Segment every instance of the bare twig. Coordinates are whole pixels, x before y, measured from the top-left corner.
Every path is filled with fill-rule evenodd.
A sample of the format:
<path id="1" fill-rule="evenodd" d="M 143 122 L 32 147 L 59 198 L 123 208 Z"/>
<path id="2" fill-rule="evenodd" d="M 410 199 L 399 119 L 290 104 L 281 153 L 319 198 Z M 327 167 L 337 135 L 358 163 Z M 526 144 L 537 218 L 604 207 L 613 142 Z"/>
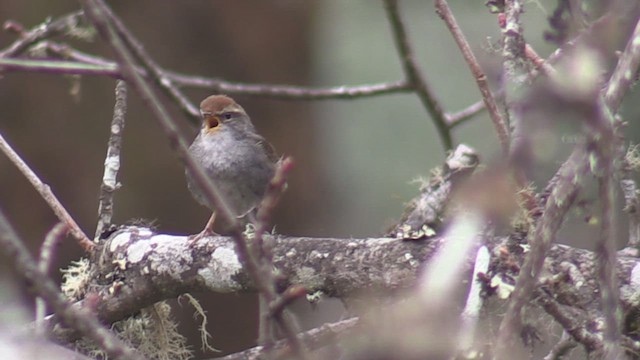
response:
<path id="1" fill-rule="evenodd" d="M 13 58 L 0 58 L 0 70 L 5 72 L 10 71 L 41 72 L 41 73 L 62 74 L 89 75 L 108 76 L 117 78 L 121 77 L 117 67 L 112 65 L 99 65 L 86 63 L 54 60 L 44 60 Z"/>
<path id="2" fill-rule="evenodd" d="M 168 137 L 171 145 L 180 158 L 191 171 L 198 186 L 202 188 L 205 195 L 215 207 L 219 216 L 229 223 L 231 228 L 239 232 L 237 220 L 224 200 L 216 186 L 211 181 L 199 164 L 195 162 L 188 152 L 186 142 L 180 135 L 171 117 L 150 86 L 136 69 L 135 63 L 132 55 L 127 49 L 124 43 L 109 23 L 107 16 L 102 9 L 105 4 L 94 0 L 80 0 L 87 16 L 94 24 L 99 33 L 112 48 L 120 66 L 124 78 L 139 94 L 145 104 L 157 118 Z"/>
<path id="3" fill-rule="evenodd" d="M 53 193 L 49 186 L 43 183 L 15 151 L 11 147 L 5 140 L 1 133 L 0 136 L 0 149 L 27 179 L 50 207 L 61 222 L 65 223 L 69 229 L 70 233 L 77 239 L 79 244 L 84 250 L 88 252 L 95 246 L 82 230 Z"/>
<path id="4" fill-rule="evenodd" d="M 613 178 L 613 156 L 605 156 L 601 153 L 602 165 L 605 169 L 599 179 L 599 192 L 602 203 L 602 216 L 601 233 L 597 240 L 595 250 L 598 254 L 598 278 L 600 286 L 600 295 L 602 303 L 602 309 L 605 320 L 604 338 L 605 344 L 605 359 L 610 360 L 619 359 L 623 352 L 620 346 L 620 323 L 618 314 L 621 310 L 618 302 L 619 298 L 617 280 L 615 272 L 616 256 L 615 189 Z"/>
<path id="5" fill-rule="evenodd" d="M 188 86 L 206 88 L 219 93 L 250 95 L 276 98 L 286 100 L 315 100 L 338 99 L 350 99 L 411 91 L 411 85 L 404 80 L 394 81 L 383 83 L 366 85 L 350 86 L 341 86 L 326 88 L 310 88 L 294 86 L 257 84 L 247 84 L 228 82 L 220 79 L 181 75 L 174 73 L 170 73 L 167 75 L 183 86 Z"/>
<path id="6" fill-rule="evenodd" d="M 55 248 L 64 238 L 68 231 L 67 225 L 63 223 L 57 223 L 47 234 L 44 241 L 40 247 L 38 263 L 38 269 L 44 274 L 48 276 L 53 262 L 53 257 Z M 36 324 L 42 324 L 42 320 L 44 319 L 46 310 L 46 304 L 43 298 L 37 297 L 36 300 Z M 37 326 L 36 329 L 42 336 L 44 333 L 44 326 Z"/>
<path id="7" fill-rule="evenodd" d="M 127 94 L 126 83 L 121 80 L 116 81 L 114 111 L 110 129 L 110 134 L 104 168 L 103 180 L 100 190 L 100 199 L 98 213 L 98 222 L 95 235 L 96 241 L 104 231 L 108 229 L 111 224 L 113 213 L 113 197 L 114 193 L 119 187 L 117 177 L 120 166 L 120 153 L 122 142 L 122 135 L 125 125 L 125 118 L 127 107 L 126 100 Z"/>
<path id="8" fill-rule="evenodd" d="M 565 217 L 582 186 L 583 181 L 589 173 L 587 153 L 584 145 L 578 144 L 571 155 L 560 168 L 550 183 L 553 189 L 548 198 L 542 215 L 537 223 L 533 238 L 529 242 L 531 249 L 519 272 L 519 276 L 500 327 L 497 341 L 498 353 L 504 355 L 508 353 L 510 347 L 516 339 L 514 338 L 521 328 L 521 311 L 528 302 L 535 288 L 539 274 L 542 269 L 547 253 Z"/>
<path id="9" fill-rule="evenodd" d="M 564 358 L 570 354 L 571 350 L 572 350 L 579 344 L 564 330 L 560 339 L 552 348 L 549 352 L 542 360 L 560 360 Z"/>
<path id="10" fill-rule="evenodd" d="M 301 339 L 310 349 L 314 350 L 333 342 L 337 342 L 339 338 L 343 337 L 353 330 L 358 324 L 359 318 L 351 318 L 349 319 L 340 321 L 335 323 L 325 324 L 319 327 L 300 334 Z M 266 349 L 262 346 L 258 346 L 247 350 L 215 359 L 218 360 L 256 360 L 263 359 L 266 354 Z M 271 350 L 272 354 L 277 355 L 277 358 L 286 358 L 292 355 L 290 349 L 288 349 L 286 341 L 277 341 Z"/>
<path id="11" fill-rule="evenodd" d="M 38 295 L 44 298 L 47 302 L 64 321 L 67 325 L 80 332 L 93 341 L 112 359 L 140 359 L 141 357 L 101 324 L 93 314 L 83 309 L 71 306 L 60 292 L 56 285 L 40 270 L 21 240 L 2 212 L 0 210 L 0 248 L 8 258 L 14 259 L 18 270 L 17 274 L 21 275 L 31 283 Z"/>
<path id="12" fill-rule="evenodd" d="M 292 157 L 286 157 L 279 162 L 275 173 L 269 184 L 258 210 L 257 217 L 258 225 L 257 223 L 256 234 L 259 246 L 262 247 L 260 237 L 267 231 L 276 206 L 285 190 L 288 176 L 294 165 Z M 260 250 L 265 252 L 259 255 L 263 256 L 267 255 L 267 259 L 271 259 L 272 255 L 269 248 Z"/>
<path id="13" fill-rule="evenodd" d="M 629 40 L 624 51 L 620 57 L 617 65 L 604 92 L 604 103 L 611 109 L 618 109 L 622 99 L 633 83 L 640 64 L 640 21 L 638 21 L 634 31 Z"/>
<path id="14" fill-rule="evenodd" d="M 110 18 L 114 28 L 131 51 L 134 56 L 138 59 L 156 85 L 165 91 L 169 97 L 173 98 L 180 108 L 188 117 L 197 122 L 201 119 L 199 110 L 170 79 L 155 61 L 148 55 L 143 46 L 126 27 L 110 8 L 104 6 L 103 10 Z"/>
<path id="15" fill-rule="evenodd" d="M 482 111 L 486 109 L 484 102 L 480 100 L 464 109 L 459 111 L 455 113 L 447 113 L 446 117 L 447 124 L 451 129 L 464 123 Z"/>
<path id="16" fill-rule="evenodd" d="M 258 266 L 262 268 L 261 274 L 260 285 L 262 289 L 259 294 L 260 298 L 260 319 L 259 344 L 267 347 L 271 347 L 273 339 L 272 328 L 271 323 L 272 319 L 278 320 L 283 316 L 284 305 L 277 311 L 272 311 L 276 303 L 283 303 L 284 294 L 278 294 L 276 290 L 276 279 L 273 273 L 273 238 L 268 241 L 264 241 L 264 235 L 267 231 L 273 212 L 286 186 L 286 179 L 293 166 L 293 162 L 290 157 L 286 157 L 279 162 L 274 175 L 269 184 L 258 210 L 255 237 L 253 240 L 253 246 L 255 259 L 259 262 Z M 293 336 L 298 332 L 297 328 Z"/>
<path id="17" fill-rule="evenodd" d="M 406 30 L 405 26 L 399 13 L 397 0 L 384 0 L 386 12 L 388 18 L 393 32 L 393 37 L 400 56 L 406 78 L 423 104 L 423 105 L 432 118 L 444 147 L 447 151 L 453 149 L 453 142 L 445 114 L 417 65 L 415 58 Z"/>
<path id="18" fill-rule="evenodd" d="M 56 55 L 65 60 L 73 60 L 82 63 L 95 65 L 99 65 L 116 70 L 118 69 L 118 64 L 110 60 L 94 55 L 86 53 L 76 49 L 65 43 L 60 43 L 48 40 L 49 41 L 42 41 L 41 46 L 47 50 L 51 54 Z M 114 74 L 106 74 L 106 75 L 119 78 L 121 74 L 117 71 L 114 71 Z M 139 69 L 140 72 L 145 70 Z"/>
<path id="19" fill-rule="evenodd" d="M 52 21 L 47 21 L 35 27 L 28 32 L 24 32 L 20 34 L 20 38 L 2 51 L 0 51 L 0 58 L 5 57 L 11 57 L 22 53 L 32 45 L 39 41 L 67 31 L 71 27 L 75 26 L 81 20 L 82 12 L 80 11 L 76 11 Z"/>
<path id="20" fill-rule="evenodd" d="M 488 85 L 487 79 L 464 35 L 458 25 L 446 1 L 444 0 L 435 0 L 436 11 L 445 22 L 461 51 L 463 56 L 469 67 L 480 90 L 484 102 L 494 126 L 504 154 L 507 154 L 509 150 L 509 131 L 505 120 L 499 109 L 495 99 Z"/>
<path id="21" fill-rule="evenodd" d="M 575 340 L 584 346 L 587 352 L 591 352 L 597 350 L 602 349 L 603 345 L 602 338 L 597 335 L 592 333 L 587 327 L 587 322 L 584 317 L 579 316 L 573 308 L 559 304 L 553 297 L 542 290 L 536 290 L 535 295 L 536 303 L 540 306 L 560 324 Z"/>
<path id="22" fill-rule="evenodd" d="M 80 0 L 87 16 L 94 24 L 100 35 L 111 47 L 122 70 L 123 75 L 127 81 L 139 94 L 143 101 L 157 118 L 169 139 L 173 149 L 191 173 L 195 184 L 202 190 L 206 200 L 216 208 L 218 213 L 227 223 L 238 250 L 249 273 L 256 283 L 260 283 L 260 291 L 264 293 L 269 290 L 268 284 L 263 277 L 258 263 L 249 248 L 238 221 L 223 198 L 218 188 L 206 174 L 204 170 L 189 154 L 186 143 L 179 134 L 176 126 L 166 109 L 150 86 L 136 69 L 133 56 L 122 39 L 114 29 L 111 19 L 108 15 L 107 5 L 102 0 Z M 303 359 L 307 357 L 302 344 L 296 336 L 293 326 L 287 318 L 281 316 L 277 320 L 296 356 Z"/>
<path id="23" fill-rule="evenodd" d="M 614 137 L 614 121 L 603 101 L 600 101 L 595 108 L 594 120 L 587 122 L 597 124 L 591 131 L 591 141 L 595 144 L 597 165 L 593 166 L 594 171 L 599 183 L 599 195 L 601 203 L 601 210 L 602 218 L 600 235 L 597 239 L 595 251 L 598 255 L 598 277 L 603 316 L 605 321 L 604 338 L 604 358 L 608 360 L 618 359 L 624 354 L 620 345 L 621 335 L 620 322 L 618 314 L 622 312 L 619 303 L 619 293 L 615 267 L 616 261 L 616 240 L 617 234 L 615 206 L 616 190 L 614 181 L 615 165 L 616 161 L 619 156 L 618 152 L 620 141 Z"/>
<path id="24" fill-rule="evenodd" d="M 555 186 L 546 204 L 545 210 L 536 227 L 535 238 L 531 241 L 532 249 L 521 270 L 518 281 L 507 311 L 500 328 L 498 344 L 504 350 L 513 340 L 512 333 L 520 327 L 520 312 L 532 292 L 550 242 L 562 221 L 570 204 L 577 193 L 581 180 L 587 172 L 588 159 L 584 158 L 571 166 L 575 169 L 561 176 L 562 167 L 556 177 L 558 181 L 553 184 Z M 611 218 L 613 209 L 612 168 L 600 177 L 601 196 L 607 204 L 603 206 L 603 223 L 601 241 L 599 245 L 601 253 L 599 277 L 602 296 L 603 310 L 606 320 L 605 355 L 614 359 L 620 352 L 620 330 L 616 314 L 619 310 L 615 271 L 612 264 L 615 264 L 614 231 Z M 604 126 L 610 126 L 615 123 L 609 113 L 615 113 L 621 97 L 628 89 L 629 83 L 624 82 L 624 76 L 613 76 L 605 94 L 610 93 L 608 88 L 620 86 L 624 90 L 604 101 L 606 106 L 598 106 L 598 110 L 605 114 L 597 121 Z M 600 139 L 596 156 L 607 166 L 613 166 L 616 142 L 611 129 L 596 129 L 591 139 Z M 614 74 L 620 71 L 634 73 L 638 66 L 637 51 L 633 46 L 628 46 L 625 52 L 630 58 L 625 61 L 620 61 Z M 570 163 L 577 152 L 575 151 L 563 167 Z M 562 199 L 552 199 L 557 196 L 562 196 Z M 603 136 L 610 141 L 602 140 Z M 635 32 L 630 44 L 636 36 Z M 570 329 L 562 324 L 566 330 Z"/>
<path id="25" fill-rule="evenodd" d="M 529 44 L 525 42 L 524 56 L 530 61 L 531 61 L 536 71 L 545 75 L 552 75 L 555 70 L 544 58 L 540 57 L 533 47 Z"/>
<path id="26" fill-rule="evenodd" d="M 613 359 L 622 355 L 620 322 L 618 314 L 621 310 L 619 302 L 619 293 L 615 271 L 616 255 L 615 194 L 614 175 L 620 171 L 614 167 L 618 160 L 623 160 L 624 152 L 620 151 L 622 139 L 618 137 L 616 133 L 621 124 L 613 115 L 617 112 L 623 97 L 628 91 L 634 80 L 640 64 L 640 21 L 638 21 L 624 51 L 620 57 L 618 63 L 596 108 L 598 113 L 596 133 L 592 136 L 597 145 L 599 159 L 602 163 L 602 174 L 598 174 L 599 184 L 599 191 L 602 203 L 602 216 L 601 235 L 596 245 L 599 256 L 598 276 L 601 289 L 601 298 L 606 325 L 604 333 L 605 347 L 605 355 L 607 359 Z M 630 226 L 634 226 L 633 219 Z"/>
<path id="27" fill-rule="evenodd" d="M 257 84 L 249 84 L 230 82 L 219 79 L 187 75 L 171 72 L 166 72 L 165 76 L 178 85 L 199 88 L 206 88 L 218 93 L 235 94 L 269 97 L 286 100 L 312 100 L 351 99 L 412 91 L 410 85 L 405 81 L 397 81 L 367 85 L 341 86 L 322 88 L 313 88 L 296 86 Z M 106 61 L 101 58 L 86 54 L 76 50 L 70 50 L 69 55 L 79 61 L 63 61 L 7 58 L 0 58 L 0 69 L 8 71 L 40 72 L 44 73 L 107 76 L 121 79 L 124 78 L 116 63 Z M 49 46 L 55 46 L 57 50 L 67 49 L 62 45 L 49 42 Z M 143 74 L 147 75 L 140 67 L 135 68 Z"/>
<path id="28" fill-rule="evenodd" d="M 295 301 L 303 297 L 307 294 L 307 289 L 301 285 L 295 284 L 288 288 L 277 297 L 269 306 L 269 315 L 273 317 L 277 316 L 285 310 L 287 306 L 291 304 Z"/>
<path id="29" fill-rule="evenodd" d="M 258 208 L 256 232 L 254 241 L 254 245 L 256 252 L 256 258 L 261 264 L 265 283 L 265 289 L 260 294 L 260 334 L 258 343 L 271 348 L 273 338 L 271 322 L 274 319 L 284 316 L 283 311 L 288 302 L 283 301 L 288 297 L 284 294 L 278 294 L 276 291 L 276 279 L 273 275 L 273 240 L 265 242 L 264 237 L 276 206 L 286 187 L 287 181 L 287 176 L 293 165 L 293 160 L 289 157 L 283 159 L 278 164 L 276 171 Z M 274 312 L 274 308 L 280 309 Z M 282 304 L 281 307 L 275 304 Z"/>
<path id="30" fill-rule="evenodd" d="M 625 178 L 620 180 L 620 185 L 625 201 L 624 211 L 627 212 L 629 220 L 629 238 L 625 250 L 630 252 L 636 257 L 640 251 L 640 201 L 638 187 L 635 181 L 631 178 L 625 176 Z"/>

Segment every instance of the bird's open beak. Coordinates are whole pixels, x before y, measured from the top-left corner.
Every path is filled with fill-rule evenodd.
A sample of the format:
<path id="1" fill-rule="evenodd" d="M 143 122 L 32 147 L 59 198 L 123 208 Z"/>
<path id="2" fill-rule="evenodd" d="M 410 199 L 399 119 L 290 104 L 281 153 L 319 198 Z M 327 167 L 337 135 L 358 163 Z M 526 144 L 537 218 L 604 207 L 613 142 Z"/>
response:
<path id="1" fill-rule="evenodd" d="M 219 118 L 216 116 L 209 116 L 205 118 L 205 126 L 206 130 L 213 130 L 217 128 L 220 124 Z"/>

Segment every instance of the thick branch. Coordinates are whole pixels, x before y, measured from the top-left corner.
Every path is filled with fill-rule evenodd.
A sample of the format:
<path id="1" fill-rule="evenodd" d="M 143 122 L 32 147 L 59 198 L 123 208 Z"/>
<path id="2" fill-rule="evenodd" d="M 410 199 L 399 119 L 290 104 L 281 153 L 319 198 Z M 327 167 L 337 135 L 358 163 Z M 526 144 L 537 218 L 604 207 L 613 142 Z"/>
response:
<path id="1" fill-rule="evenodd" d="M 93 309 L 102 321 L 112 323 L 160 300 L 174 298 L 185 292 L 256 292 L 254 284 L 240 262 L 233 240 L 228 237 L 209 237 L 193 243 L 185 236 L 155 234 L 148 229 L 129 227 L 114 234 L 105 243 L 97 263 L 102 264 L 96 271 L 100 274 L 110 274 L 111 277 L 99 276 L 100 285 L 92 296 Z M 419 269 L 441 244 L 441 239 L 403 241 L 389 238 L 349 239 L 293 237 L 275 236 L 273 240 L 274 264 L 281 271 L 282 279 L 278 286 L 283 289 L 292 284 L 299 284 L 310 292 L 321 291 L 332 297 L 344 298 L 371 291 L 400 289 L 413 286 Z M 549 272 L 553 274 L 568 274 L 567 264 L 580 264 L 579 274 L 564 281 L 570 284 L 569 290 L 577 292 L 570 297 L 574 302 L 563 305 L 576 305 L 598 312 L 600 300 L 592 295 L 599 291 L 595 275 L 596 262 L 594 252 L 555 244 L 547 253 Z M 631 280 L 634 267 L 640 267 L 638 258 L 619 256 L 617 263 L 618 282 L 624 288 L 622 300 L 629 307 L 633 306 L 634 284 Z M 507 243 L 507 238 L 488 238 L 489 252 L 494 254 Z M 492 269 L 510 268 L 505 258 L 492 258 Z M 514 261 L 522 262 L 525 254 L 521 254 Z"/>

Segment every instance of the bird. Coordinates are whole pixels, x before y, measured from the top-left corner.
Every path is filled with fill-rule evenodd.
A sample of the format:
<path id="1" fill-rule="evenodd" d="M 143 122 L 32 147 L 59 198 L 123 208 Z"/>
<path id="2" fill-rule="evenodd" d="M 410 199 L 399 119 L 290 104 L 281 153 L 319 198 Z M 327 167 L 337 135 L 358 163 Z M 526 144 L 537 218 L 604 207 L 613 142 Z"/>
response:
<path id="1" fill-rule="evenodd" d="M 231 98 L 225 95 L 213 95 L 204 99 L 200 105 L 202 124 L 200 131 L 188 150 L 193 159 L 202 166 L 206 173 L 217 187 L 225 202 L 241 224 L 246 225 L 252 220 L 272 178 L 279 160 L 275 154 L 274 148 L 257 132 L 249 116 L 244 109 Z M 212 214 L 204 229 L 197 237 L 215 234 L 213 228 L 216 217 L 216 209 L 206 198 L 202 190 L 195 182 L 188 167 L 185 171 L 188 188 L 196 201 L 212 210 Z"/>

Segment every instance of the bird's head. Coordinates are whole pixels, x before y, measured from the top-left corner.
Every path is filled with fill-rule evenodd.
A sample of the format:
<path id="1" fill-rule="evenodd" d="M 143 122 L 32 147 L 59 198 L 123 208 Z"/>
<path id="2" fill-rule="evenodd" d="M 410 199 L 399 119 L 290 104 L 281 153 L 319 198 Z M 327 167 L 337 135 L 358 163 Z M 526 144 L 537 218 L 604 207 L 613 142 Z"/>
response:
<path id="1" fill-rule="evenodd" d="M 226 128 L 234 128 L 242 130 L 248 130 L 253 128 L 249 118 L 244 109 L 231 98 L 224 95 L 212 95 L 203 100 L 200 105 L 200 110 L 203 121 L 203 131 L 207 134 L 211 134 Z"/>

